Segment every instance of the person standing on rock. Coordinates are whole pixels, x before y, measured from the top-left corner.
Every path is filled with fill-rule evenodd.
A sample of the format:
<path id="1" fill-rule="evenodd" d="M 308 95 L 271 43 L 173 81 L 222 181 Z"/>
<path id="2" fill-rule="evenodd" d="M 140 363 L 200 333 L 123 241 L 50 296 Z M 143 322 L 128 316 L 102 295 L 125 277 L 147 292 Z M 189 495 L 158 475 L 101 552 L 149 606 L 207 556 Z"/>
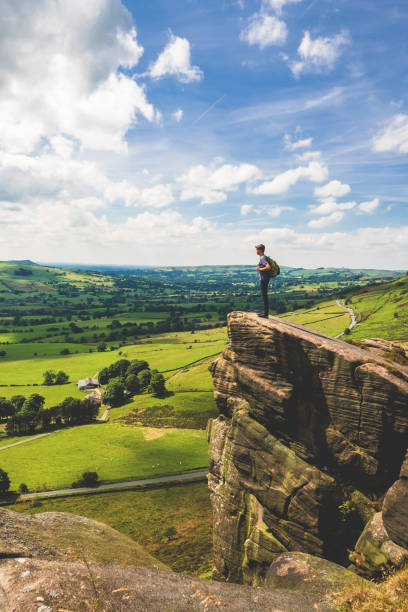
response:
<path id="1" fill-rule="evenodd" d="M 271 277 L 271 266 L 265 254 L 265 245 L 259 244 L 255 246 L 256 252 L 260 259 L 257 268 L 259 281 L 264 304 L 264 313 L 258 313 L 258 316 L 265 318 L 269 317 L 268 285 Z"/>

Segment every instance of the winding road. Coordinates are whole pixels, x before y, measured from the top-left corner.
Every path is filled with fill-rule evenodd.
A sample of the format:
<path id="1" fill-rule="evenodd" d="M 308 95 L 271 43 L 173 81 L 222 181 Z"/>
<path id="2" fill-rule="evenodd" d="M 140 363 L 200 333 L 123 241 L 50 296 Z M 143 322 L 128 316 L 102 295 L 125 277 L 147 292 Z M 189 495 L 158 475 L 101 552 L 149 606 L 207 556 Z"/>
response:
<path id="1" fill-rule="evenodd" d="M 348 327 L 349 331 L 353 329 L 357 323 L 356 318 L 356 316 L 353 309 L 344 305 L 340 303 L 339 299 L 336 299 L 336 303 L 339 307 L 344 309 L 348 311 L 350 315 L 351 319 L 350 325 Z M 339 338 L 344 335 L 345 331 L 343 331 L 334 338 Z"/>

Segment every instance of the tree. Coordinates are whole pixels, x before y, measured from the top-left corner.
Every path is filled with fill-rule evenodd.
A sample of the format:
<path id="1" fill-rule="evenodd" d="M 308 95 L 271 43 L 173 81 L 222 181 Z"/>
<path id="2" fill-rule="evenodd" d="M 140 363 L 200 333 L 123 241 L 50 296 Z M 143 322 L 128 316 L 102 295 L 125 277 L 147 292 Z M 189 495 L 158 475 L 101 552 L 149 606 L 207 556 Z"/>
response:
<path id="1" fill-rule="evenodd" d="M 98 486 L 98 481 L 99 475 L 95 472 L 84 472 L 81 477 L 81 478 L 71 484 L 73 488 L 84 487 L 94 487 Z"/>
<path id="2" fill-rule="evenodd" d="M 99 371 L 98 378 L 100 384 L 104 385 L 108 383 L 109 377 L 109 371 L 106 367 Z"/>
<path id="3" fill-rule="evenodd" d="M 15 408 L 11 401 L 3 397 L 0 397 L 0 419 L 6 418 L 12 416 L 15 412 Z"/>
<path id="4" fill-rule="evenodd" d="M 134 394 L 138 393 L 140 390 L 140 383 L 138 378 L 136 374 L 131 374 L 126 377 L 125 382 L 125 387 L 126 391 L 127 391 L 133 395 Z"/>
<path id="5" fill-rule="evenodd" d="M 102 400 L 104 404 L 109 405 L 115 407 L 119 406 L 123 404 L 125 400 L 124 392 L 125 388 L 123 384 L 118 381 L 111 381 L 107 386 L 105 391 L 102 396 Z"/>
<path id="6" fill-rule="evenodd" d="M 20 412 L 24 403 L 26 398 L 22 395 L 14 395 L 16 396 L 12 396 L 10 402 L 14 405 L 15 409 L 16 412 Z"/>
<path id="7" fill-rule="evenodd" d="M 25 400 L 23 405 L 21 409 L 21 413 L 24 414 L 30 412 L 38 413 L 41 408 L 43 408 L 45 402 L 45 398 L 38 394 L 32 394 Z"/>
<path id="8" fill-rule="evenodd" d="M 69 376 L 63 371 L 61 370 L 57 372 L 55 379 L 55 384 L 59 385 L 67 383 L 69 379 Z"/>
<path id="9" fill-rule="evenodd" d="M 10 480 L 7 473 L 3 470 L 0 467 L 0 492 L 4 493 L 8 491 L 10 486 Z"/>
<path id="10" fill-rule="evenodd" d="M 147 362 L 143 360 L 138 360 L 136 359 L 131 361 L 129 366 L 126 372 L 126 375 L 134 374 L 138 374 L 139 372 L 143 370 L 148 369 L 148 364 Z"/>
<path id="11" fill-rule="evenodd" d="M 145 389 L 149 384 L 150 383 L 151 373 L 149 369 L 144 369 L 139 372 L 137 376 L 139 380 L 140 386 L 141 389 Z"/>
<path id="12" fill-rule="evenodd" d="M 166 391 L 165 384 L 165 380 L 162 374 L 158 373 L 154 373 L 151 377 L 150 383 L 148 388 L 148 392 L 158 396 L 163 395 Z"/>
<path id="13" fill-rule="evenodd" d="M 52 370 L 46 370 L 43 374 L 43 384 L 46 385 L 52 385 L 55 383 L 56 375 L 54 371 Z"/>
<path id="14" fill-rule="evenodd" d="M 107 347 L 106 343 L 104 342 L 99 342 L 97 346 L 97 351 L 100 352 L 105 352 Z"/>

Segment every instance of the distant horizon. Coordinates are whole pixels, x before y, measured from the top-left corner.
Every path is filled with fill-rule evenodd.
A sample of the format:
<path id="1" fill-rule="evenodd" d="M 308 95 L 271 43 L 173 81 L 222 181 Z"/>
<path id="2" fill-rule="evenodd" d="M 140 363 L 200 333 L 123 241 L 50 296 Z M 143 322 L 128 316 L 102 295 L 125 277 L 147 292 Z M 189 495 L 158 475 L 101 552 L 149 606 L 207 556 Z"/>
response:
<path id="1" fill-rule="evenodd" d="M 32 264 L 43 266 L 58 267 L 75 266 L 106 267 L 132 269 L 132 268 L 139 269 L 162 268 L 170 267 L 173 268 L 187 268 L 235 266 L 256 267 L 256 262 L 244 263 L 233 263 L 205 264 L 189 265 L 174 265 L 169 263 L 153 265 L 141 264 L 121 264 L 99 263 L 92 263 L 83 261 L 79 262 L 67 261 L 63 262 L 53 261 L 36 261 L 28 258 L 19 260 L 13 259 L 3 260 L 3 263 L 17 263 L 32 262 Z M 317 266 L 313 267 L 295 266 L 288 266 L 282 263 L 281 266 L 294 269 L 304 269 L 308 270 L 327 269 L 336 269 L 340 270 L 344 269 L 357 270 L 371 270 L 388 271 L 405 273 L 407 269 L 401 268 L 383 268 L 360 266 L 355 267 L 345 266 L 341 267 L 337 266 Z"/>

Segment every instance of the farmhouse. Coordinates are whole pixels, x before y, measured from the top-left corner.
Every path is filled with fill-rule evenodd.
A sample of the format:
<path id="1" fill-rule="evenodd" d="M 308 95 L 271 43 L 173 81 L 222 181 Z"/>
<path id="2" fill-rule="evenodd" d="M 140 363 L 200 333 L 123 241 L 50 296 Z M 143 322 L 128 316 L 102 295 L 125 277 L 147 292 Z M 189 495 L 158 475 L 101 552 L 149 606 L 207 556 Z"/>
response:
<path id="1" fill-rule="evenodd" d="M 81 391 L 85 391 L 93 389 L 100 387 L 100 386 L 99 382 L 97 378 L 87 377 L 86 379 L 80 380 L 78 382 L 78 390 Z"/>

